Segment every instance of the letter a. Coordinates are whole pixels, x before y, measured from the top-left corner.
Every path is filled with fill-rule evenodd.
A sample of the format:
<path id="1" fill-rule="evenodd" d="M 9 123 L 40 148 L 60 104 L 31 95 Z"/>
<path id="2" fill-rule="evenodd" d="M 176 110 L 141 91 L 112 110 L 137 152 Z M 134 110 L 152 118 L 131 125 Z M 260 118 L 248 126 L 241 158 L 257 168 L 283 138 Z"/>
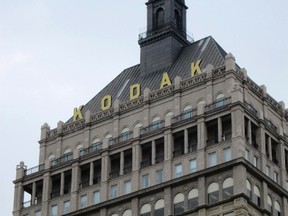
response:
<path id="1" fill-rule="evenodd" d="M 74 108 L 73 119 L 73 121 L 77 121 L 78 119 L 82 119 L 83 118 L 82 111 L 82 110 L 84 106 L 83 105 L 78 108 Z"/>
<path id="2" fill-rule="evenodd" d="M 198 76 L 199 74 L 203 74 L 202 73 L 200 66 L 202 62 L 202 58 L 201 60 L 197 60 L 195 64 L 195 62 L 192 62 L 191 67 L 191 77 L 194 77 L 197 72 Z"/>
<path id="3" fill-rule="evenodd" d="M 130 86 L 130 100 L 132 100 L 137 99 L 140 95 L 140 84 L 136 83 L 138 84 L 135 84 Z"/>
<path id="4" fill-rule="evenodd" d="M 167 86 L 171 86 L 171 81 L 169 76 L 167 72 L 163 73 L 163 75 L 160 88 L 161 89 Z"/>

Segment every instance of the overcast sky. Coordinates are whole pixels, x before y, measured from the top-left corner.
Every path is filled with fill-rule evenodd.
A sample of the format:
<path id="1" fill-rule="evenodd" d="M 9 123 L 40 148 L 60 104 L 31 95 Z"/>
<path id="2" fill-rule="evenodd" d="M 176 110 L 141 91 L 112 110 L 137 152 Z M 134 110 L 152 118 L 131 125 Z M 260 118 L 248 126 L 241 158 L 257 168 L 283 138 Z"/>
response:
<path id="1" fill-rule="evenodd" d="M 146 27 L 146 0 L 124 0 L 118 1 L 78 0 L 0 0 L 0 113 L 1 117 L 0 132 L 0 138 L 2 153 L 0 160 L 0 215 L 5 216 L 11 215 L 13 203 L 14 189 L 13 181 L 16 173 L 16 165 L 23 160 L 28 167 L 36 166 L 38 162 L 40 127 L 46 122 L 54 129 L 59 120 L 65 121 L 71 117 L 73 108 L 86 103 L 117 75 L 124 69 L 139 63 L 140 51 L 137 41 L 138 35 Z M 265 84 L 269 93 L 278 101 L 282 100 L 288 105 L 287 85 L 288 81 L 288 14 L 288 0 L 243 0 L 239 1 L 223 0 L 185 0 L 188 7 L 187 28 L 196 40 L 210 35 L 228 52 L 232 52 L 238 64 L 248 70 L 248 74 L 258 85 Z"/>

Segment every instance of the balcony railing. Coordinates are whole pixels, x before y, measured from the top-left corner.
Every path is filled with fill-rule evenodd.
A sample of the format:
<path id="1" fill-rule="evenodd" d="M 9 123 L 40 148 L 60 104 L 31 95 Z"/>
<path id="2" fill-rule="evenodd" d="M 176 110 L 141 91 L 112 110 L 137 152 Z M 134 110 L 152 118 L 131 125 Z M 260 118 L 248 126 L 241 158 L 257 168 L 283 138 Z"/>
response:
<path id="1" fill-rule="evenodd" d="M 158 120 L 160 121 L 156 121 L 151 124 L 148 126 L 140 129 L 140 133 L 141 135 L 151 132 L 156 131 L 164 127 L 164 121 Z"/>
<path id="2" fill-rule="evenodd" d="M 97 177 L 96 175 L 93 179 L 93 184 L 97 184 L 101 183 L 101 177 L 99 174 Z"/>
<path id="3" fill-rule="evenodd" d="M 80 156 L 84 156 L 91 153 L 96 153 L 101 151 L 102 149 L 102 144 L 100 141 L 99 143 L 95 143 L 90 146 L 89 147 L 84 149 L 80 149 Z"/>
<path id="4" fill-rule="evenodd" d="M 125 165 L 124 168 L 124 174 L 128 174 L 132 172 L 132 164 L 127 164 L 129 165 Z"/>
<path id="5" fill-rule="evenodd" d="M 86 179 L 82 180 L 79 184 L 79 189 L 83 189 L 89 187 L 89 179 Z"/>
<path id="6" fill-rule="evenodd" d="M 123 133 L 119 136 L 115 138 L 110 139 L 109 141 L 109 145 L 115 145 L 115 144 L 127 141 L 133 138 L 133 131 L 130 131 Z"/>
<path id="7" fill-rule="evenodd" d="M 151 160 L 149 159 L 145 160 L 144 159 L 141 163 L 141 168 L 145 168 L 151 166 Z"/>
<path id="8" fill-rule="evenodd" d="M 228 105 L 231 104 L 231 97 L 228 97 L 224 98 L 217 100 L 214 102 L 210 104 L 205 106 L 205 111 L 207 112 L 215 110 L 223 109 L 224 108 Z"/>
<path id="9" fill-rule="evenodd" d="M 27 201 L 23 202 L 22 206 L 24 207 L 22 208 L 27 208 L 31 206 L 32 204 L 32 200 Z"/>
<path id="10" fill-rule="evenodd" d="M 72 160 L 73 158 L 73 153 L 71 152 L 66 154 L 65 154 L 62 156 L 58 158 L 51 161 L 51 167 L 52 167 L 63 164 Z"/>
<path id="11" fill-rule="evenodd" d="M 188 146 L 188 152 L 190 153 L 198 151 L 197 150 L 197 143 L 193 143 Z"/>
<path id="12" fill-rule="evenodd" d="M 111 171 L 109 175 L 109 179 L 113 179 L 119 177 L 120 175 L 120 170 L 114 170 L 116 171 Z"/>
<path id="13" fill-rule="evenodd" d="M 41 171 L 44 170 L 45 166 L 44 168 L 44 164 L 40 164 L 40 165 L 30 168 L 26 170 L 25 171 L 25 175 L 31 175 Z"/>
<path id="14" fill-rule="evenodd" d="M 268 120 L 266 117 L 264 120 L 266 125 L 275 132 L 277 132 L 277 126 L 273 124 L 271 120 Z"/>
<path id="15" fill-rule="evenodd" d="M 173 117 L 172 121 L 174 122 L 172 123 L 176 123 L 189 120 L 197 118 L 196 117 L 197 113 L 197 109 L 191 109 L 189 110 L 188 110 L 177 116 Z"/>
<path id="16" fill-rule="evenodd" d="M 248 102 L 244 101 L 244 105 L 246 110 L 250 113 L 257 118 L 258 118 L 257 114 L 257 110 L 250 104 Z"/>
<path id="17" fill-rule="evenodd" d="M 211 146 L 217 144 L 218 143 L 218 139 L 212 138 L 210 139 L 209 139 L 206 141 L 207 145 L 207 146 Z"/>
<path id="18" fill-rule="evenodd" d="M 173 152 L 173 156 L 174 158 L 182 156 L 184 153 L 183 149 L 179 148 L 181 149 L 175 149 Z"/>
<path id="19" fill-rule="evenodd" d="M 155 163 L 159 163 L 163 161 L 164 161 L 164 154 L 162 153 L 163 154 L 156 155 L 155 159 Z"/>
<path id="20" fill-rule="evenodd" d="M 60 196 L 60 188 L 59 191 L 55 191 L 50 193 L 50 198 L 52 199 L 56 198 Z"/>

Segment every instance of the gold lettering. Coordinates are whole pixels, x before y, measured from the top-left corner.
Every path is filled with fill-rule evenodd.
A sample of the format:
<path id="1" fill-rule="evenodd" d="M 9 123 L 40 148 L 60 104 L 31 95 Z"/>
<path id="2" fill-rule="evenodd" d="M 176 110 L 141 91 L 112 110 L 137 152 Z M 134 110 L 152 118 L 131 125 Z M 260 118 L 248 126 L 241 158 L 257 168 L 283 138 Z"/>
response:
<path id="1" fill-rule="evenodd" d="M 163 74 L 163 75 L 160 88 L 161 89 L 167 86 L 171 86 L 172 85 L 171 82 L 170 78 L 167 72 L 166 72 L 164 73 Z"/>
<path id="2" fill-rule="evenodd" d="M 110 109 L 112 105 L 112 99 L 111 95 L 107 95 L 103 97 L 101 101 L 101 107 L 102 111 L 104 111 Z"/>
<path id="3" fill-rule="evenodd" d="M 197 60 L 195 64 L 195 62 L 192 62 L 191 67 L 191 77 L 194 77 L 197 72 L 198 76 L 199 74 L 203 74 L 202 73 L 200 66 L 202 62 L 202 58 L 201 60 Z"/>
<path id="4" fill-rule="evenodd" d="M 136 83 L 138 84 L 135 84 L 130 86 L 130 100 L 132 100 L 137 99 L 140 95 L 140 84 Z"/>
<path id="5" fill-rule="evenodd" d="M 82 110 L 84 106 L 83 105 L 78 108 L 74 108 L 73 117 L 73 121 L 76 121 L 80 119 L 83 119 Z"/>

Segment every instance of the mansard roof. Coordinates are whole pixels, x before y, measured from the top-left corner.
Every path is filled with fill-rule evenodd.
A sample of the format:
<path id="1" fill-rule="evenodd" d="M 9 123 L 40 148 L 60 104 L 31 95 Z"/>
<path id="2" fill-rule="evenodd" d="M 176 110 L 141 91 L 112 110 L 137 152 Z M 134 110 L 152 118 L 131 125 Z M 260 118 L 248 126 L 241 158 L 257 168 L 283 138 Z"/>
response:
<path id="1" fill-rule="evenodd" d="M 179 76 L 183 79 L 191 77 L 191 63 L 196 61 L 202 59 L 201 68 L 202 72 L 206 72 L 204 70 L 208 64 L 212 64 L 215 68 L 225 65 L 225 57 L 227 53 L 224 50 L 211 36 L 205 38 L 198 41 L 194 42 L 183 48 L 174 64 L 170 67 L 164 68 L 161 70 L 142 76 L 140 74 L 140 64 L 131 67 L 124 70 L 113 80 L 90 100 L 84 107 L 82 111 L 84 113 L 89 110 L 90 110 L 92 114 L 101 111 L 101 99 L 108 94 L 112 96 L 112 105 L 117 98 L 122 102 L 129 101 L 130 91 L 130 86 L 134 84 L 139 83 L 141 87 L 141 95 L 143 95 L 144 89 L 148 88 L 152 91 L 160 88 L 162 77 L 164 72 L 167 72 L 173 84 L 175 76 Z M 70 123 L 72 120 L 71 118 L 68 122 Z"/>

